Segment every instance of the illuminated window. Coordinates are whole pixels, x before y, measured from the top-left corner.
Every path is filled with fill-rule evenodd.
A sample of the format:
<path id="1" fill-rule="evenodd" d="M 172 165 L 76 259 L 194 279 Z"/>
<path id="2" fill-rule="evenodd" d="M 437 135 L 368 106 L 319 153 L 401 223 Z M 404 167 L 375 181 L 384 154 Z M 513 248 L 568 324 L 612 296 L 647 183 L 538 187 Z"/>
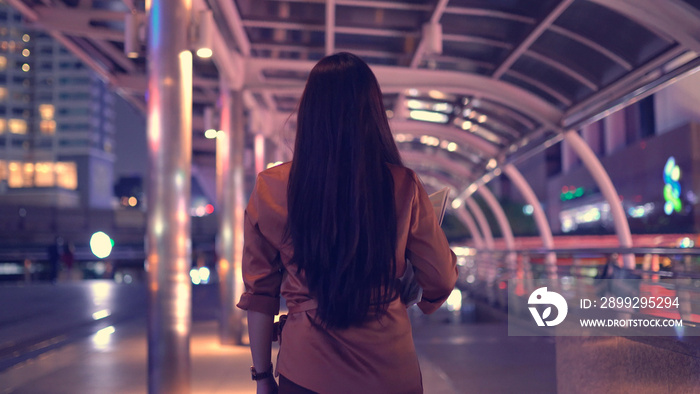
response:
<path id="1" fill-rule="evenodd" d="M 55 164 L 57 181 L 57 186 L 63 188 L 71 190 L 77 190 L 77 170 L 76 163 L 66 162 L 59 162 Z"/>
<path id="2" fill-rule="evenodd" d="M 4 56 L 0 56 L 0 70 L 5 70 L 7 66 L 7 58 Z"/>
<path id="3" fill-rule="evenodd" d="M 25 42 L 29 42 L 30 41 L 30 37 L 29 34 L 25 34 L 22 36 L 22 40 Z"/>
<path id="4" fill-rule="evenodd" d="M 23 178 L 21 170 L 20 162 L 13 162 L 15 161 L 9 163 L 8 167 L 9 171 L 8 178 L 8 186 L 12 188 L 19 188 L 23 187 Z"/>
<path id="5" fill-rule="evenodd" d="M 24 50 L 23 48 L 22 55 L 25 57 L 29 57 L 30 55 L 30 50 L 25 48 Z"/>
<path id="6" fill-rule="evenodd" d="M 25 120 L 21 119 L 10 119 L 9 122 L 9 129 L 11 133 L 16 134 L 26 134 L 27 132 L 27 124 Z"/>
<path id="7" fill-rule="evenodd" d="M 53 163 L 47 162 L 42 163 L 37 163 L 35 166 L 35 186 L 40 187 L 52 187 L 55 185 L 54 176 L 54 167 Z"/>
<path id="8" fill-rule="evenodd" d="M 5 131 L 7 127 L 7 123 L 5 119 L 1 118 L 0 119 L 0 134 L 4 134 Z"/>
<path id="9" fill-rule="evenodd" d="M 55 134 L 56 126 L 56 121 L 54 120 L 42 120 L 40 123 L 40 127 L 41 133 L 47 135 L 51 135 Z"/>
<path id="10" fill-rule="evenodd" d="M 54 115 L 55 111 L 54 105 L 50 104 L 41 104 L 40 106 L 39 104 L 39 109 L 40 115 L 43 120 L 50 120 L 54 119 Z"/>
<path id="11" fill-rule="evenodd" d="M 6 180 L 8 176 L 7 163 L 6 161 L 2 160 L 0 160 L 0 181 L 5 180 Z"/>
<path id="12" fill-rule="evenodd" d="M 30 68 L 29 64 L 25 63 L 22 66 L 22 71 L 27 72 L 31 69 Z"/>
<path id="13" fill-rule="evenodd" d="M 23 166 L 23 175 L 24 179 L 23 183 L 23 187 L 32 187 L 34 182 L 33 183 L 34 173 L 34 164 L 32 163 L 25 163 Z"/>

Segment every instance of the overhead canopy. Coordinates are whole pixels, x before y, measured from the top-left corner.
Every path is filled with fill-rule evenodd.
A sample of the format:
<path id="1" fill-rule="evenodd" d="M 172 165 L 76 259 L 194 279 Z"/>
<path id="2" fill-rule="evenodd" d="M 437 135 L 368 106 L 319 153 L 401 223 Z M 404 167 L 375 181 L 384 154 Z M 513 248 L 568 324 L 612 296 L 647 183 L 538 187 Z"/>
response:
<path id="1" fill-rule="evenodd" d="M 351 51 L 366 59 L 378 76 L 400 148 L 421 159 L 421 169 L 437 178 L 455 176 L 454 165 L 461 166 L 462 188 L 480 179 L 502 163 L 511 162 L 559 138 L 561 132 L 594 120 L 607 110 L 626 103 L 632 97 L 649 94 L 675 78 L 700 66 L 700 1 L 696 0 L 376 0 L 195 0 L 194 10 L 211 9 L 214 21 L 213 58 L 195 60 L 194 96 L 195 154 L 214 156 L 214 144 L 203 138 L 202 110 L 216 102 L 221 79 L 232 88 L 246 90 L 250 112 L 262 111 L 273 119 L 284 119 L 294 108 L 313 63 L 330 52 Z M 142 15 L 144 3 L 137 0 L 53 0 L 7 0 L 38 28 L 48 30 L 134 104 L 142 106 L 145 89 L 145 58 L 125 56 L 125 14 Z M 194 23 L 201 19 L 198 11 L 193 13 Z"/>

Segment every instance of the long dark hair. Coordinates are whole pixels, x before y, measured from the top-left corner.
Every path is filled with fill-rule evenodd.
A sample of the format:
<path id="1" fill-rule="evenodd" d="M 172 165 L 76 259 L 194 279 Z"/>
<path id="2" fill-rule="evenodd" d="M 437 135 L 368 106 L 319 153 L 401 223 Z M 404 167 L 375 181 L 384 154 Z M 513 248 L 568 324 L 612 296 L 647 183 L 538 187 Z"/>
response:
<path id="1" fill-rule="evenodd" d="M 371 316 L 379 317 L 385 312 L 389 302 L 396 297 L 395 279 L 396 217 L 393 179 L 387 163 L 403 165 L 389 127 L 378 82 L 367 64 L 351 53 L 339 53 L 321 59 L 311 71 L 299 105 L 295 146 L 288 187 L 288 210 L 287 235 L 291 236 L 294 252 L 292 262 L 305 276 L 309 290 L 318 303 L 317 314 L 323 326 L 330 328 L 344 328 L 361 323 Z"/>

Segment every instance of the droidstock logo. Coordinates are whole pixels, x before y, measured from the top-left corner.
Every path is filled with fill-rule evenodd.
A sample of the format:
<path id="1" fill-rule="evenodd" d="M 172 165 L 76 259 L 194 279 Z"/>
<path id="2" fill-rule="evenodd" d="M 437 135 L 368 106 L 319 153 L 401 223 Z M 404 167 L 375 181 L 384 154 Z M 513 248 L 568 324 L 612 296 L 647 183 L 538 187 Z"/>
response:
<path id="1" fill-rule="evenodd" d="M 547 287 L 542 287 L 535 290 L 530 296 L 528 300 L 528 305 L 551 305 L 545 309 L 541 316 L 540 314 L 535 306 L 529 306 L 529 309 L 538 326 L 555 326 L 561 323 L 566 317 L 568 310 L 568 306 L 566 301 L 560 294 L 551 291 L 547 291 Z M 557 309 L 556 319 L 549 320 L 545 320 L 552 315 L 552 305 Z"/>

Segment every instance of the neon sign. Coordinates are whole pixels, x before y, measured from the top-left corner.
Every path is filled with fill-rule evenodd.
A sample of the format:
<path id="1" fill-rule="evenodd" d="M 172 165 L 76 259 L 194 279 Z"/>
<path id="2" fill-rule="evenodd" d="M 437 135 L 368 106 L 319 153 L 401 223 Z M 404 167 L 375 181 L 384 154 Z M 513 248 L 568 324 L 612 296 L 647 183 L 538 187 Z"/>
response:
<path id="1" fill-rule="evenodd" d="M 680 167 L 675 163 L 675 159 L 672 155 L 667 161 L 664 167 L 663 177 L 665 185 L 664 186 L 663 193 L 665 201 L 664 211 L 667 215 L 671 215 L 674 212 L 680 212 L 682 208 L 682 203 L 680 199 L 681 186 L 680 185 L 679 180 L 681 176 L 681 172 Z"/>

